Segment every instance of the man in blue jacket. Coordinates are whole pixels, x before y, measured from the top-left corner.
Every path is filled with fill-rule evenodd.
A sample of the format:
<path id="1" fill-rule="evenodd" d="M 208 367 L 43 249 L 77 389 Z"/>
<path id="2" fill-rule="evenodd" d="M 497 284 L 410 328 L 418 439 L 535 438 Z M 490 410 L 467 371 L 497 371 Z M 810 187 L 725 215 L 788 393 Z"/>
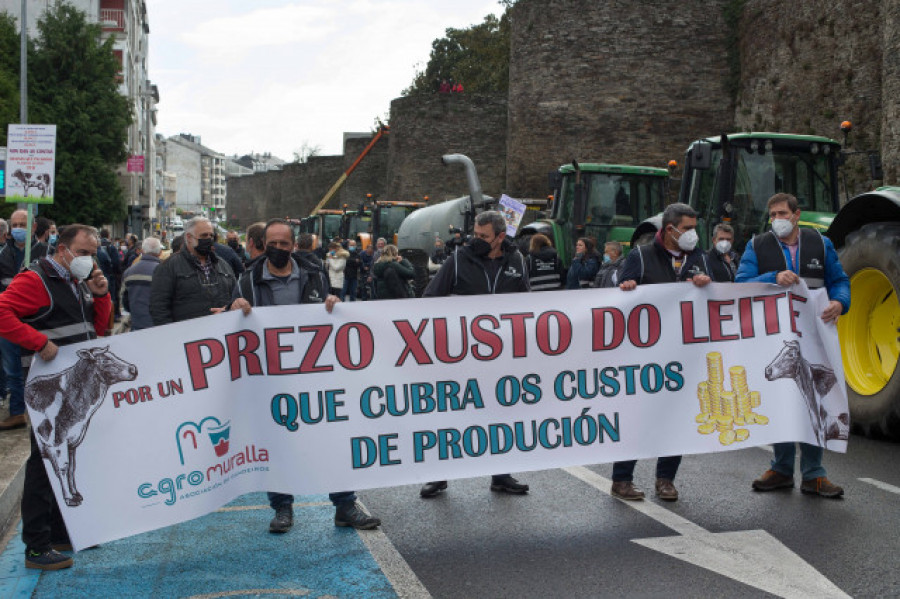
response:
<path id="1" fill-rule="evenodd" d="M 832 242 L 814 229 L 800 229 L 798 225 L 801 214 L 798 201 L 793 195 L 778 192 L 768 200 L 767 209 L 772 225 L 772 231 L 756 236 L 747 244 L 734 282 L 767 282 L 789 287 L 804 279 L 810 289 L 825 287 L 830 301 L 820 317 L 827 323 L 833 323 L 850 307 L 850 291 L 849 278 L 843 270 Z M 828 481 L 822 462 L 824 448 L 800 442 L 801 454 L 802 493 L 834 498 L 843 496 L 843 488 Z M 758 479 L 753 481 L 752 488 L 758 491 L 770 491 L 794 486 L 793 476 L 796 451 L 796 444 L 792 442 L 774 444 L 774 458 L 769 469 Z"/>

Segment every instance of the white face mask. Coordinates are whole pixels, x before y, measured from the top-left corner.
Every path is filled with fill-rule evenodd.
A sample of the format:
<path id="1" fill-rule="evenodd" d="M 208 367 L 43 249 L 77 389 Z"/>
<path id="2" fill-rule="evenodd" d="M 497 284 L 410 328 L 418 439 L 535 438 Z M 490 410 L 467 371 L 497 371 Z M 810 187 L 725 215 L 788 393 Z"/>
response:
<path id="1" fill-rule="evenodd" d="M 774 219 L 772 222 L 772 229 L 776 236 L 782 239 L 788 237 L 792 233 L 794 226 L 790 219 Z"/>
<path id="2" fill-rule="evenodd" d="M 730 251 L 732 246 L 731 242 L 724 240 L 719 240 L 715 245 L 716 249 L 722 254 L 726 254 Z"/>
<path id="3" fill-rule="evenodd" d="M 69 269 L 73 277 L 79 281 L 84 280 L 89 276 L 93 269 L 93 258 L 90 256 L 75 256 L 67 247 L 67 250 L 72 259 L 69 265 Z"/>
<path id="4" fill-rule="evenodd" d="M 677 243 L 680 249 L 687 252 L 693 251 L 697 244 L 699 239 L 696 231 L 692 229 L 683 233 L 674 227 L 672 228 L 681 235 L 677 238 Z"/>

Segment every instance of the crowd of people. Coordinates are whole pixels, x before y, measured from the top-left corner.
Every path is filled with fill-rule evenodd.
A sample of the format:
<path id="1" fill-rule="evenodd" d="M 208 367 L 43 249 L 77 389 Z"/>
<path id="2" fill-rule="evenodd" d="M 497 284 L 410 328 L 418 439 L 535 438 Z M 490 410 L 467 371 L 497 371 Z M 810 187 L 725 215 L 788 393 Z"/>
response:
<path id="1" fill-rule="evenodd" d="M 186 222 L 183 235 L 171 241 L 155 237 L 110 240 L 108 232 L 73 223 L 57 230 L 54 223 L 38 218 L 32 232 L 26 232 L 26 213 L 18 210 L 7 221 L 0 220 L 0 241 L 7 240 L 0 251 L 0 348 L 3 363 L 0 391 L 9 395 L 10 417 L 0 423 L 0 431 L 26 426 L 23 386 L 32 354 L 52 360 L 59 346 L 109 334 L 123 308 L 133 331 L 233 310 L 249 314 L 256 306 L 322 304 L 330 312 L 338 302 L 414 298 L 414 266 L 383 238 L 362 250 L 355 239 L 320 241 L 308 232 L 297 236 L 288 222 L 277 218 L 248 227 L 243 245 L 237 232 L 228 232 L 224 244 L 218 243 L 215 226 L 201 216 Z M 498 211 L 477 214 L 471 239 L 456 230 L 446 244 L 438 238 L 427 265 L 431 275 L 422 297 L 616 287 L 625 292 L 647 284 L 688 282 L 699 287 L 715 282 L 766 281 L 789 287 L 803 278 L 811 288 L 826 287 L 830 301 L 821 318 L 830 323 L 849 308 L 849 283 L 830 241 L 812 229 L 799 229 L 800 209 L 795 196 L 777 193 L 767 204 L 773 230 L 748 241 L 743 257 L 734 252 L 734 230 L 725 222 L 714 227 L 708 252 L 698 248 L 697 213 L 685 204 L 670 204 L 662 216 L 662 226 L 650 244 L 637 246 L 625 256 L 620 242 L 606 241 L 601 251 L 592 237 L 578 238 L 572 263 L 564 265 L 547 235 L 533 235 L 525 253 L 506 235 L 506 221 Z M 49 570 L 72 566 L 72 558 L 59 552 L 71 547 L 32 431 L 22 508 L 27 567 Z M 801 443 L 802 492 L 837 498 L 844 490 L 827 479 L 820 447 Z M 757 492 L 794 487 L 795 443 L 780 443 L 769 469 L 751 485 Z M 334 525 L 365 529 L 377 528 L 382 522 L 360 507 L 352 490 L 330 493 L 335 509 Z M 675 501 L 680 496 L 674 482 L 682 456 L 662 456 L 657 461 L 655 491 L 660 500 Z M 636 461 L 614 463 L 612 495 L 625 500 L 643 500 L 646 494 L 632 480 Z M 268 496 L 274 515 L 268 527 L 271 533 L 285 533 L 293 526 L 292 495 L 272 491 Z M 530 487 L 505 473 L 492 476 L 490 491 L 524 495 Z M 447 480 L 427 482 L 419 491 L 422 498 L 432 498 L 448 488 Z M 24 247 L 30 242 L 32 262 L 24 265 Z M 824 265 L 824 272 L 810 272 L 808 264 Z"/>

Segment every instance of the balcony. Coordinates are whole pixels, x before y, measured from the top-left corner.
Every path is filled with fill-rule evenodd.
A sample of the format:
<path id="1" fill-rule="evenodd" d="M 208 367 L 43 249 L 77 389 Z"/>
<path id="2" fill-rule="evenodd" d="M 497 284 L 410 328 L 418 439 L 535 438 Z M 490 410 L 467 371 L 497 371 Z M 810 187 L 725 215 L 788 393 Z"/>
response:
<path id="1" fill-rule="evenodd" d="M 100 8 L 100 21 L 103 31 L 117 31 L 124 32 L 126 19 L 125 10 L 121 9 Z"/>

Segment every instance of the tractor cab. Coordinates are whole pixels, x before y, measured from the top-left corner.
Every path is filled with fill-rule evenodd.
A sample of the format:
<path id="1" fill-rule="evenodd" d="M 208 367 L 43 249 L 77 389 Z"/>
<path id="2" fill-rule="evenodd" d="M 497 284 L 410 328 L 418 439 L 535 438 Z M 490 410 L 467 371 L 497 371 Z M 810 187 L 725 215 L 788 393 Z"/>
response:
<path id="1" fill-rule="evenodd" d="M 698 230 L 701 247 L 708 248 L 713 227 L 720 222 L 728 222 L 735 230 L 735 249 L 740 252 L 753 236 L 766 230 L 769 221 L 765 204 L 774 193 L 789 193 L 798 198 L 803 220 L 801 225 L 816 228 L 823 232 L 829 227 L 838 208 L 838 166 L 841 159 L 840 144 L 832 139 L 816 136 L 753 132 L 709 138 L 692 142 L 687 151 L 679 201 L 690 205 L 699 213 Z"/>
<path id="2" fill-rule="evenodd" d="M 662 211 L 666 203 L 669 173 L 667 169 L 624 165 L 588 164 L 573 163 L 562 166 L 550 176 L 554 194 L 550 217 L 547 221 L 540 221 L 528 226 L 529 232 L 549 234 L 565 264 L 572 260 L 575 243 L 578 237 L 587 236 L 595 238 L 600 249 L 606 241 L 620 241 L 627 249 L 636 225 Z"/>

